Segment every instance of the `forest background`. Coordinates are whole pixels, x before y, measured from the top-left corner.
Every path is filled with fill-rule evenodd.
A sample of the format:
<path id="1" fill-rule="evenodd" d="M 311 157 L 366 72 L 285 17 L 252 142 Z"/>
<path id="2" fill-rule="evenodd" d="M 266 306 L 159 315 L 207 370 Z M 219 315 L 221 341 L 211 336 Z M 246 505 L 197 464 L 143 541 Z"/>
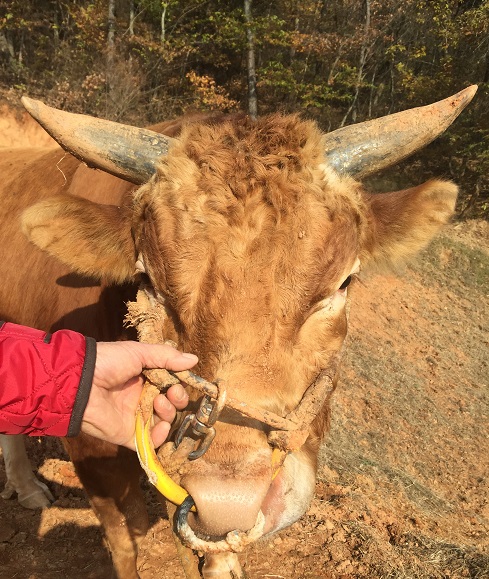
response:
<path id="1" fill-rule="evenodd" d="M 17 107 L 22 94 L 41 99 L 52 106 L 141 126 L 195 111 L 252 111 L 255 105 L 260 116 L 273 111 L 295 112 L 317 121 L 324 131 L 430 103 L 449 96 L 471 84 L 480 85 L 474 101 L 444 135 L 420 153 L 367 183 L 380 191 L 414 185 L 432 176 L 454 179 L 462 188 L 458 209 L 459 217 L 489 217 L 489 0 L 252 0 L 42 0 L 0 0 L 0 98 Z"/>

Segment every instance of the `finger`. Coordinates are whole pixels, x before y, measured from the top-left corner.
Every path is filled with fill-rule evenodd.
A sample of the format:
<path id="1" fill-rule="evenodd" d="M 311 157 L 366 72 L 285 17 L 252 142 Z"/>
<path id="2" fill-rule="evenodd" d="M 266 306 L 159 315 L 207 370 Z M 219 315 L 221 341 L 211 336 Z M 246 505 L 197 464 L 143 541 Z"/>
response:
<path id="1" fill-rule="evenodd" d="M 154 409 L 157 416 L 162 420 L 171 423 L 174 419 L 176 414 L 176 410 L 174 405 L 169 401 L 165 395 L 160 394 L 155 397 L 154 402 Z"/>
<path id="2" fill-rule="evenodd" d="M 160 421 L 152 428 L 151 435 L 153 443 L 156 448 L 160 446 L 164 443 L 168 436 L 170 429 L 170 424 L 165 421 Z"/>
<path id="3" fill-rule="evenodd" d="M 184 409 L 187 405 L 189 401 L 189 397 L 187 392 L 183 386 L 179 384 L 172 385 L 167 392 L 167 398 L 176 408 L 180 410 Z"/>
<path id="4" fill-rule="evenodd" d="M 192 368 L 198 361 L 198 357 L 189 353 L 183 353 L 168 345 L 158 344 L 145 344 L 138 342 L 121 342 L 126 349 L 128 349 L 139 358 L 142 367 L 147 368 L 164 368 L 176 371 L 186 370 Z"/>

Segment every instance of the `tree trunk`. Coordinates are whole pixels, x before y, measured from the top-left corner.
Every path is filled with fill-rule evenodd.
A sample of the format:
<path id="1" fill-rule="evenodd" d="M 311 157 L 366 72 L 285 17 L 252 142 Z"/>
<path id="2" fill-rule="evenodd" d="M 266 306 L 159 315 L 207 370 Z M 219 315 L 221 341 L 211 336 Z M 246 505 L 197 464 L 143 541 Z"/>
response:
<path id="1" fill-rule="evenodd" d="M 168 4 L 167 2 L 162 2 L 161 26 L 161 41 L 162 45 L 165 42 L 166 38 L 166 27 L 165 29 L 166 23 L 166 15 Z"/>
<path id="2" fill-rule="evenodd" d="M 248 111 L 251 118 L 255 120 L 258 116 L 257 103 L 256 80 L 255 57 L 255 36 L 253 28 L 251 9 L 251 4 L 252 0 L 244 0 L 244 9 L 247 38 L 247 64 L 248 86 Z"/>
<path id="3" fill-rule="evenodd" d="M 23 64 L 24 49 L 25 45 L 24 42 L 25 34 L 25 30 L 23 29 L 21 30 L 19 48 L 17 58 L 19 65 Z"/>
<path id="4" fill-rule="evenodd" d="M 115 0 L 109 0 L 108 5 L 108 24 L 107 47 L 107 62 L 109 73 L 112 69 L 113 61 L 114 61 L 115 43 L 114 39 L 115 37 Z"/>
<path id="5" fill-rule="evenodd" d="M 13 42 L 11 36 L 8 31 L 2 30 L 0 33 L 0 52 L 4 52 L 4 53 L 8 54 L 10 61 L 15 60 L 15 52 Z"/>
<path id="6" fill-rule="evenodd" d="M 364 68 L 367 60 L 368 44 L 370 29 L 370 0 L 365 0 L 365 13 L 366 11 L 364 30 L 364 37 L 360 53 L 360 58 L 354 96 L 353 100 L 350 106 L 342 120 L 340 127 L 344 126 L 351 112 L 354 122 L 356 119 L 356 110 L 355 110 L 364 73 Z"/>
<path id="7" fill-rule="evenodd" d="M 489 82 L 489 40 L 488 42 L 488 47 L 486 51 L 485 58 L 485 68 L 483 80 L 483 83 L 485 83 Z"/>
<path id="8" fill-rule="evenodd" d="M 55 50 L 56 52 L 59 46 L 59 35 L 60 23 L 58 17 L 58 6 L 56 5 L 54 6 L 53 21 L 54 24 L 53 29 L 53 36 L 54 42 Z"/>
<path id="9" fill-rule="evenodd" d="M 135 11 L 134 0 L 130 0 L 129 3 L 129 36 L 134 36 L 134 29 L 135 15 Z"/>

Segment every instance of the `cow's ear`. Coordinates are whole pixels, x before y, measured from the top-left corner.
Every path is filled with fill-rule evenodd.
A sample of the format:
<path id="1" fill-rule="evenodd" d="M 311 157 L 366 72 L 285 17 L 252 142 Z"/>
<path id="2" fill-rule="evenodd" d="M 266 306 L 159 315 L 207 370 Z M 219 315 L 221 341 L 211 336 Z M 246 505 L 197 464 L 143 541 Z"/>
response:
<path id="1" fill-rule="evenodd" d="M 436 180 L 432 180 L 414 188 L 401 191 L 366 196 L 370 209 L 370 225 L 363 251 L 363 262 L 372 260 L 379 265 L 390 265 L 405 262 L 426 246 L 453 214 L 458 191 L 457 186 L 451 182 Z"/>
<path id="2" fill-rule="evenodd" d="M 135 251 L 128 219 L 121 208 L 115 206 L 101 205 L 81 198 L 65 195 L 47 199 L 28 208 L 22 215 L 22 228 L 24 233 L 34 244 L 70 267 L 72 271 L 112 283 L 121 283 L 134 277 Z"/>

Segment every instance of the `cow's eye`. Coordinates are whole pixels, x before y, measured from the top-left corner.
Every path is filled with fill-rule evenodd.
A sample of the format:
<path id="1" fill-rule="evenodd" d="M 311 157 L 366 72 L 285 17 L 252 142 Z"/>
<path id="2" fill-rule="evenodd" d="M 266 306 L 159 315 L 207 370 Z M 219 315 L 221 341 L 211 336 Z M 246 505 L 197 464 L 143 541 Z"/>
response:
<path id="1" fill-rule="evenodd" d="M 352 275 L 349 275 L 343 282 L 339 288 L 339 290 L 343 290 L 347 288 L 350 284 L 352 280 Z"/>

